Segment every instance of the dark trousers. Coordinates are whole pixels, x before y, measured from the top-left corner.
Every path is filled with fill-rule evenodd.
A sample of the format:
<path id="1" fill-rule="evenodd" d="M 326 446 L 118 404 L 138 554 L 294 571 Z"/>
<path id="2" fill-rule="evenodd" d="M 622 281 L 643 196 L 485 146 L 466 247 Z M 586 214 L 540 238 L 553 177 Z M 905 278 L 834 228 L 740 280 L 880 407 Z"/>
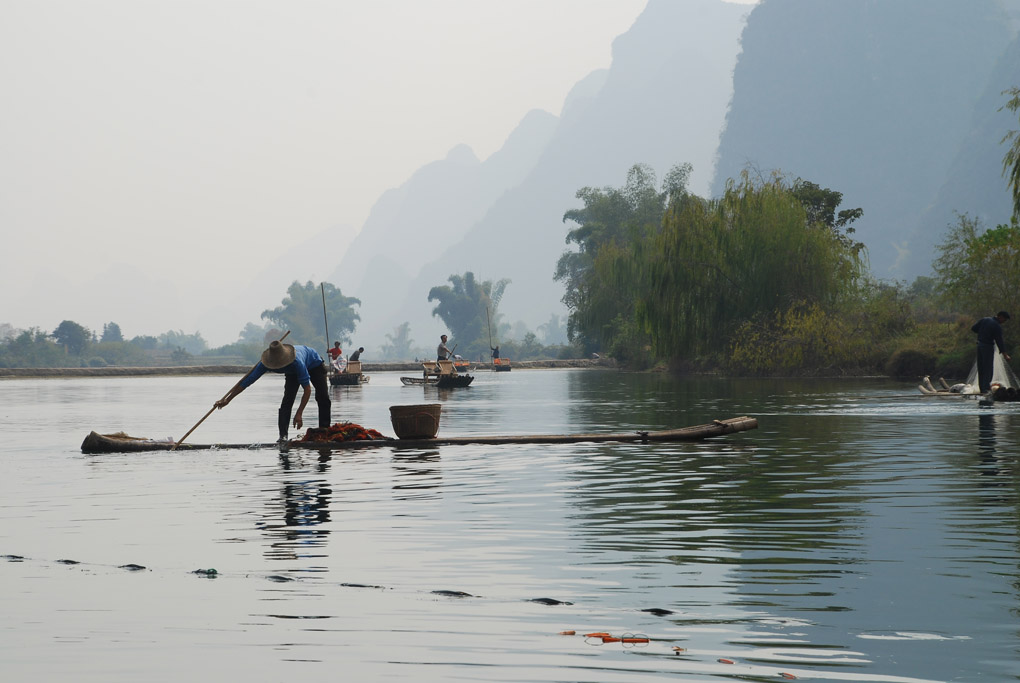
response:
<path id="1" fill-rule="evenodd" d="M 996 350 L 996 345 L 992 344 L 990 345 L 978 343 L 977 348 L 977 363 L 979 390 L 984 393 L 989 391 L 994 369 L 994 358 Z"/>
<path id="2" fill-rule="evenodd" d="M 325 362 L 317 367 L 309 370 L 310 381 L 314 389 L 314 397 L 318 407 L 318 427 L 331 427 L 331 404 Z M 286 374 L 285 379 L 284 395 L 279 411 L 279 433 L 281 438 L 287 438 L 292 408 L 300 385 L 296 375 Z"/>

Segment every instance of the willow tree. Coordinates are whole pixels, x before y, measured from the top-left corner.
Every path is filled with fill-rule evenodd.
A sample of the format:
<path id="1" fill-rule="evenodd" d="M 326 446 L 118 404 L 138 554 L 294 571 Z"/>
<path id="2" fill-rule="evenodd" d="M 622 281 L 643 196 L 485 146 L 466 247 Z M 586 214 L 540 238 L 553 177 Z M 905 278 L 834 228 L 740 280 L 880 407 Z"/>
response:
<path id="1" fill-rule="evenodd" d="M 318 285 L 310 281 L 302 285 L 295 280 L 289 287 L 279 307 L 262 311 L 261 318 L 291 332 L 286 342 L 318 347 L 326 343 L 326 320 L 331 338 L 348 343 L 360 317 L 353 307 L 362 304 L 358 298 L 344 296 L 340 289 L 329 283 Z"/>
<path id="2" fill-rule="evenodd" d="M 471 271 L 462 275 L 451 275 L 447 280 L 452 284 L 430 288 L 427 301 L 438 301 L 432 312 L 446 324 L 452 337 L 451 343 L 456 345 L 458 354 L 468 357 L 484 357 L 489 355 L 488 327 L 496 328 L 500 320 L 499 304 L 510 280 L 502 279 L 495 283 L 488 281 L 479 282 Z"/>
<path id="3" fill-rule="evenodd" d="M 638 163 L 629 170 L 624 187 L 582 188 L 575 196 L 583 201 L 583 207 L 565 212 L 563 220 L 578 224 L 566 235 L 566 242 L 576 244 L 578 249 L 565 252 L 558 261 L 554 279 L 563 282 L 566 290 L 562 300 L 570 312 L 567 325 L 569 339 L 583 344 L 587 350 L 606 350 L 618 357 L 643 344 L 643 333 L 634 324 L 634 305 L 641 288 L 636 278 L 606 278 L 606 270 L 623 269 L 638 242 L 658 232 L 669 198 L 684 195 L 692 167 L 688 164 L 677 165 L 669 171 L 660 190 L 654 170 Z"/>
<path id="4" fill-rule="evenodd" d="M 641 243 L 632 261 L 642 265 L 645 296 L 638 302 L 637 317 L 647 330 L 655 353 L 662 358 L 721 357 L 735 330 L 744 321 L 758 315 L 774 313 L 804 302 L 830 307 L 851 293 L 865 270 L 862 246 L 847 238 L 845 230 L 835 229 L 827 221 L 811 215 L 792 185 L 778 176 L 755 182 L 745 173 L 739 182 L 730 180 L 722 198 L 709 201 L 685 194 L 671 204 L 660 233 Z M 632 269 L 623 268 L 615 277 L 635 277 Z"/>

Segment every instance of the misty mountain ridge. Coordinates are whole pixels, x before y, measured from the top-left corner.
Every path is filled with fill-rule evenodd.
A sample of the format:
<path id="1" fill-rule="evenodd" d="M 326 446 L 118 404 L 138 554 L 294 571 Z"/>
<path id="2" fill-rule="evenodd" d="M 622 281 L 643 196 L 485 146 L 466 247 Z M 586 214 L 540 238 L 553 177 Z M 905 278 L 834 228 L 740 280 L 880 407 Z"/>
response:
<path id="1" fill-rule="evenodd" d="M 721 193 L 728 178 L 736 177 L 749 162 L 764 170 L 777 169 L 844 193 L 844 206 L 864 208 L 855 237 L 868 245 L 873 271 L 880 277 L 911 278 L 929 271 L 932 249 L 951 216 L 929 216 L 923 229 L 917 224 L 925 209 L 936 204 L 941 189 L 957 181 L 949 175 L 960 146 L 984 115 L 974 108 L 988 105 L 989 78 L 1012 38 L 1009 18 L 995 0 L 919 0 L 842 2 L 838 0 L 765 0 L 752 11 L 742 38 L 742 53 L 734 73 L 734 95 L 721 143 L 713 194 Z M 984 160 L 988 167 L 971 169 L 989 186 L 1005 187 L 998 177 L 1003 149 L 996 159 Z M 1020 71 L 1013 62 L 1013 78 Z"/>

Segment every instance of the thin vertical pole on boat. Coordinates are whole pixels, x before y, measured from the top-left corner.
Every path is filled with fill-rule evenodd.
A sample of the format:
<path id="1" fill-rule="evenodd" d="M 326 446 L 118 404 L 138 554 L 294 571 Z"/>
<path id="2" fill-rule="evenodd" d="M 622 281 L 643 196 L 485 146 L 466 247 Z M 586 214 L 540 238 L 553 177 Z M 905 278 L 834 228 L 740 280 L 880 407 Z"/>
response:
<path id="1" fill-rule="evenodd" d="M 216 410 L 216 404 L 179 440 L 174 443 L 170 450 L 173 451 L 193 432 Z M 223 397 L 221 400 L 225 400 L 241 383 L 246 378 L 254 371 L 258 364 L 257 362 Z M 278 341 L 282 342 L 290 333 L 289 329 Z"/>
<path id="2" fill-rule="evenodd" d="M 489 341 L 490 350 L 492 350 L 491 326 L 489 316 L 489 309 L 487 306 L 486 310 L 487 316 L 487 325 Z"/>
<path id="3" fill-rule="evenodd" d="M 326 303 L 324 289 L 324 283 L 320 283 L 320 289 L 322 293 L 323 308 L 325 328 L 326 340 L 326 348 L 327 354 L 331 347 L 329 342 L 328 323 L 328 318 L 326 312 Z"/>

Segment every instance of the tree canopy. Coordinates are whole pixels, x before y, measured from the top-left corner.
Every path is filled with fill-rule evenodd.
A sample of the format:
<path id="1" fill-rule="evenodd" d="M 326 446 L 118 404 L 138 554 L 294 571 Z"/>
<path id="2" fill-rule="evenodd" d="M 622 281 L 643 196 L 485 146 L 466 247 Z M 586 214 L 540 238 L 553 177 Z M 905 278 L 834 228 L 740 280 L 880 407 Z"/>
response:
<path id="1" fill-rule="evenodd" d="M 120 342 L 124 341 L 121 330 L 118 324 L 114 322 L 104 324 L 102 334 L 100 338 L 100 342 Z"/>
<path id="2" fill-rule="evenodd" d="M 444 321 L 450 331 L 452 342 L 458 346 L 458 353 L 467 357 L 487 356 L 489 352 L 488 329 L 497 327 L 500 318 L 499 303 L 511 280 L 503 279 L 495 283 L 488 281 L 479 282 L 471 271 L 462 275 L 452 275 L 447 279 L 451 284 L 431 288 L 428 295 L 428 302 L 439 301 L 431 313 Z"/>
<path id="3" fill-rule="evenodd" d="M 409 360 L 416 355 L 413 351 L 414 340 L 410 336 L 410 323 L 405 321 L 395 328 L 393 334 L 385 334 L 387 342 L 382 345 L 381 349 L 384 358 L 391 360 Z"/>
<path id="4" fill-rule="evenodd" d="M 659 192 L 654 189 L 654 175 L 640 166 L 634 166 L 623 189 L 580 190 L 585 206 L 564 216 L 580 224 L 566 239 L 579 243 L 580 249 L 562 256 L 555 276 L 569 287 L 564 301 L 570 309 L 570 337 L 636 366 L 662 359 L 672 363 L 691 358 L 723 358 L 741 324 L 759 315 L 773 316 L 797 306 L 815 306 L 819 311 L 831 310 L 855 291 L 866 269 L 864 247 L 850 237 L 853 222 L 862 215 L 861 209 L 838 210 L 843 195 L 805 180 L 789 181 L 779 175 L 753 179 L 746 171 L 739 181 L 731 181 L 722 197 L 708 201 L 685 191 L 689 166 L 677 167 Z"/>
<path id="5" fill-rule="evenodd" d="M 630 289 L 629 283 L 616 281 L 609 286 L 595 274 L 596 258 L 627 251 L 639 240 L 658 231 L 670 197 L 683 197 L 692 168 L 689 163 L 673 166 L 659 190 L 655 172 L 645 164 L 635 164 L 628 172 L 623 188 L 604 187 L 600 188 L 584 187 L 575 194 L 584 207 L 567 211 L 562 218 L 578 225 L 567 233 L 566 242 L 577 244 L 577 250 L 564 251 L 557 263 L 554 279 L 564 284 L 565 292 L 562 301 L 570 311 L 567 323 L 569 339 L 579 341 L 588 351 L 603 350 L 610 338 L 620 339 L 619 332 L 632 312 L 633 300 L 621 294 L 620 288 Z M 612 350 L 618 355 L 625 349 L 621 347 Z"/>
<path id="6" fill-rule="evenodd" d="M 340 289 L 328 282 L 318 286 L 309 280 L 302 286 L 297 280 L 290 285 L 280 307 L 262 312 L 261 318 L 292 332 L 286 341 L 316 347 L 327 342 L 325 322 L 328 318 L 331 340 L 327 347 L 331 347 L 333 339 L 348 343 L 360 317 L 353 307 L 361 304 L 360 299 L 344 296 Z M 325 300 L 325 318 L 323 306 L 323 296 Z"/>
<path id="7" fill-rule="evenodd" d="M 974 317 L 988 315 L 990 311 L 1003 309 L 1012 312 L 1020 309 L 1020 226 L 1015 219 L 1010 225 L 1000 225 L 985 231 L 979 219 L 960 214 L 957 224 L 951 228 L 945 239 L 938 248 L 938 257 L 933 265 L 937 275 L 938 289 L 944 305 Z"/>
<path id="8" fill-rule="evenodd" d="M 52 334 L 57 343 L 63 345 L 69 353 L 77 355 L 82 354 L 91 342 L 92 334 L 87 328 L 73 321 L 67 320 L 63 320 Z"/>

